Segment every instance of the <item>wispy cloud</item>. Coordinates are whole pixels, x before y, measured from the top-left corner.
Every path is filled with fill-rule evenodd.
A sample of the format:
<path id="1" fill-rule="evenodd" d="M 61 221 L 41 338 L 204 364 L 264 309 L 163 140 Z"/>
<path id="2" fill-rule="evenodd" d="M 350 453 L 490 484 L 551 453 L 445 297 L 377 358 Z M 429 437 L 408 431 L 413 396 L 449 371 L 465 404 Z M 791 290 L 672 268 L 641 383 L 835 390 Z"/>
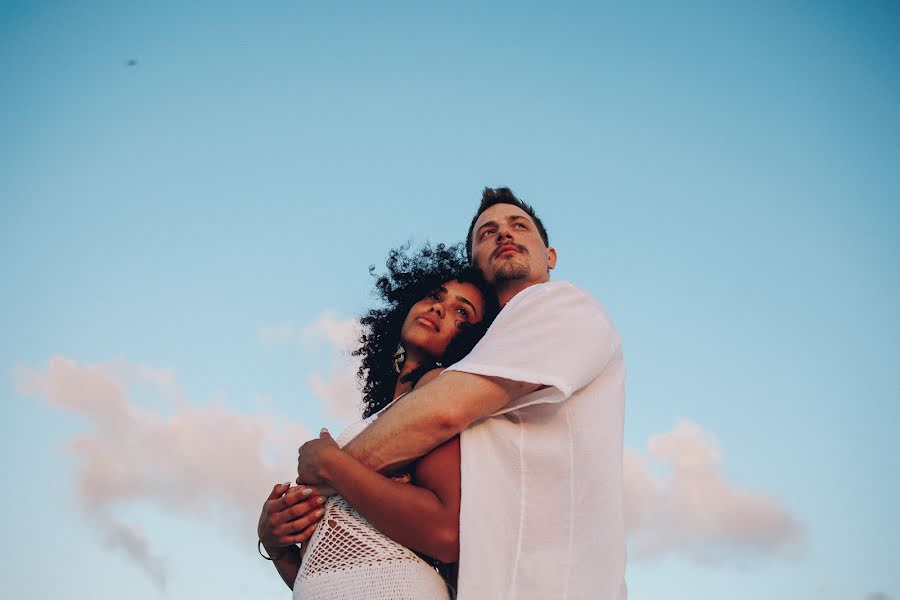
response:
<path id="1" fill-rule="evenodd" d="M 330 311 L 325 311 L 315 320 L 304 328 L 302 335 L 304 340 L 309 344 L 316 344 L 322 340 L 329 342 L 331 346 L 345 353 L 351 352 L 358 347 L 361 331 L 359 321 L 353 318 L 340 318 Z"/>
<path id="2" fill-rule="evenodd" d="M 164 585 L 166 572 L 163 561 L 151 553 L 150 546 L 137 525 L 124 523 L 115 516 L 115 507 L 140 500 L 169 511 L 203 519 L 224 517 L 240 529 L 255 518 L 267 490 L 274 482 L 289 480 L 295 466 L 291 461 L 299 441 L 310 437 L 308 431 L 297 423 L 267 415 L 240 414 L 221 406 L 200 406 L 189 403 L 171 375 L 164 371 L 131 366 L 121 361 L 83 366 L 68 358 L 56 357 L 43 369 L 17 368 L 17 388 L 21 393 L 41 398 L 53 407 L 78 414 L 89 422 L 90 431 L 72 438 L 64 449 L 78 459 L 75 490 L 79 501 L 89 518 L 98 524 L 105 539 L 137 561 L 156 584 Z M 136 403 L 131 391 L 149 386 L 152 393 L 178 400 L 156 411 Z M 268 455 L 284 457 L 280 463 L 267 460 Z"/>
<path id="3" fill-rule="evenodd" d="M 331 362 L 325 370 L 311 373 L 308 383 L 314 394 L 321 399 L 328 415 L 345 422 L 353 422 L 360 417 L 362 396 L 356 375 L 360 363 L 358 358 L 351 356 L 351 352 L 358 347 L 361 332 L 359 322 L 355 319 L 341 319 L 329 312 L 325 312 L 303 330 L 302 337 L 308 349 L 321 349 L 324 341 L 325 350 L 332 356 Z"/>
<path id="4" fill-rule="evenodd" d="M 257 339 L 267 346 L 300 345 L 307 355 L 327 355 L 330 359 L 327 365 L 310 373 L 307 382 L 311 390 L 322 402 L 325 413 L 330 417 L 345 423 L 354 422 L 362 413 L 362 396 L 356 375 L 360 361 L 350 353 L 358 347 L 361 330 L 358 320 L 351 318 L 341 318 L 331 311 L 325 311 L 313 321 L 300 327 L 293 322 L 286 322 L 261 326 L 257 331 Z"/>
<path id="5" fill-rule="evenodd" d="M 257 339 L 265 345 L 292 344 L 301 343 L 307 353 L 318 353 L 324 350 L 329 351 L 336 349 L 349 353 L 357 347 L 360 333 L 360 326 L 358 320 L 351 318 L 340 318 L 334 312 L 325 310 L 316 319 L 304 325 L 299 325 L 293 321 L 265 324 L 258 327 L 257 332 Z"/>
<path id="6" fill-rule="evenodd" d="M 242 531 L 257 515 L 266 491 L 273 483 L 292 479 L 297 442 L 311 437 L 309 431 L 298 423 L 268 414 L 242 414 L 218 405 L 197 405 L 188 399 L 171 371 L 117 361 L 100 364 L 80 365 L 70 358 L 54 357 L 44 369 L 18 367 L 16 376 L 18 392 L 41 399 L 54 408 L 78 414 L 88 422 L 87 431 L 69 439 L 64 450 L 77 458 L 75 476 L 77 500 L 106 542 L 134 559 L 155 583 L 164 587 L 167 567 L 137 523 L 126 523 L 117 516 L 117 509 L 137 502 L 202 520 L 230 521 L 235 531 Z M 801 547 L 806 539 L 802 525 L 775 498 L 731 485 L 722 474 L 721 456 L 710 433 L 687 421 L 668 432 L 650 438 L 645 454 L 625 449 L 625 509 L 631 556 L 639 558 L 681 553 L 708 564 L 732 557 L 786 555 Z M 346 352 L 358 335 L 358 323 L 324 315 L 300 332 L 303 339 L 325 341 L 332 350 L 344 350 L 325 373 L 313 373 L 309 383 L 333 414 L 352 421 L 359 413 L 359 394 L 355 380 L 356 367 Z M 885 600 L 876 593 L 867 600 Z M 148 407 L 146 397 L 159 401 Z"/>
<path id="7" fill-rule="evenodd" d="M 722 459 L 712 435 L 691 422 L 682 422 L 671 431 L 649 438 L 647 456 L 625 448 L 625 506 L 630 554 L 640 559 L 674 553 L 686 555 L 705 564 L 716 564 L 730 560 L 743 561 L 754 558 L 792 554 L 803 548 L 806 536 L 803 525 L 776 499 L 768 495 L 743 489 L 728 482 L 721 469 Z M 662 475 L 654 474 L 653 463 L 666 472 Z"/>
<path id="8" fill-rule="evenodd" d="M 88 513 L 94 523 L 98 525 L 110 547 L 116 548 L 121 550 L 138 564 L 158 587 L 165 588 L 166 582 L 166 566 L 164 561 L 151 553 L 148 541 L 137 524 L 126 524 L 111 514 L 101 511 L 94 511 Z"/>

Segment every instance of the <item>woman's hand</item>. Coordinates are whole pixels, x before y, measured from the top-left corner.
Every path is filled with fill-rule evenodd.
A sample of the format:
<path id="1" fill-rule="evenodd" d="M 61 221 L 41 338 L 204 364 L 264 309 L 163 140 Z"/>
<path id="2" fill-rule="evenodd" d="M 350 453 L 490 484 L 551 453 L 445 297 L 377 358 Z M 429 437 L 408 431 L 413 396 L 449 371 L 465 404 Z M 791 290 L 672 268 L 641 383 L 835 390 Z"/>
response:
<path id="1" fill-rule="evenodd" d="M 292 487 L 288 484 L 276 484 L 262 508 L 258 523 L 258 536 L 269 555 L 274 556 L 280 554 L 283 548 L 307 541 L 311 536 L 325 511 L 322 507 L 327 497 L 319 490 L 308 486 Z"/>
<path id="2" fill-rule="evenodd" d="M 322 485 L 328 483 L 327 466 L 328 459 L 341 452 L 340 448 L 330 435 L 326 428 L 322 428 L 319 438 L 308 441 L 298 449 L 298 477 L 296 481 L 299 485 L 308 484 Z"/>

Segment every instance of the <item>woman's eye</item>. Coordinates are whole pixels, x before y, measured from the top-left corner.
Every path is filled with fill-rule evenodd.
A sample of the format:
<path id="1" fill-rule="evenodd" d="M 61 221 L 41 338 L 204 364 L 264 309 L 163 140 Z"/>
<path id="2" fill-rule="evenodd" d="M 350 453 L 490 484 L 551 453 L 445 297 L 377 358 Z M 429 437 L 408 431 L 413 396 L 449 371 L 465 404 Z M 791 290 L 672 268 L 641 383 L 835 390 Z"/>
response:
<path id="1" fill-rule="evenodd" d="M 436 292 L 431 292 L 433 293 L 429 294 L 429 299 L 435 302 L 439 301 L 440 297 L 439 296 Z"/>
<path id="2" fill-rule="evenodd" d="M 469 316 L 469 312 L 464 308 L 458 308 L 457 310 L 459 314 L 461 314 L 463 317 L 468 318 Z"/>

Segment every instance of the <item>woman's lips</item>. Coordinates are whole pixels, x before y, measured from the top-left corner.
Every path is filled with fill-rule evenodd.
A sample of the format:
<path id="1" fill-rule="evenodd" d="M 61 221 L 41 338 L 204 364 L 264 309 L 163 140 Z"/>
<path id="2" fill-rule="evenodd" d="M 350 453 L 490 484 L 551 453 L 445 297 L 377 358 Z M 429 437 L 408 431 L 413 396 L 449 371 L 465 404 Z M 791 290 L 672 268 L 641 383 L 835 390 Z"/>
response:
<path id="1" fill-rule="evenodd" d="M 422 315 L 418 317 L 417 316 L 416 321 L 425 326 L 431 329 L 436 332 L 439 332 L 440 330 L 439 324 L 433 318 L 426 315 Z"/>

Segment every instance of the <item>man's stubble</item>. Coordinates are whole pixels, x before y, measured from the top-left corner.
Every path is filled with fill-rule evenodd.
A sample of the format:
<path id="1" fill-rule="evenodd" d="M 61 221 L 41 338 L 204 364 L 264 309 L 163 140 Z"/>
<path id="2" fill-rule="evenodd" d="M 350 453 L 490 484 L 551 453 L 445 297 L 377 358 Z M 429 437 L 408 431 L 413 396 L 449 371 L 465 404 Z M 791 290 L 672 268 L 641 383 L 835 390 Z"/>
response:
<path id="1" fill-rule="evenodd" d="M 505 283 L 529 278 L 531 274 L 530 265 L 527 263 L 507 262 L 494 269 L 494 279 L 495 285 L 501 285 Z"/>

